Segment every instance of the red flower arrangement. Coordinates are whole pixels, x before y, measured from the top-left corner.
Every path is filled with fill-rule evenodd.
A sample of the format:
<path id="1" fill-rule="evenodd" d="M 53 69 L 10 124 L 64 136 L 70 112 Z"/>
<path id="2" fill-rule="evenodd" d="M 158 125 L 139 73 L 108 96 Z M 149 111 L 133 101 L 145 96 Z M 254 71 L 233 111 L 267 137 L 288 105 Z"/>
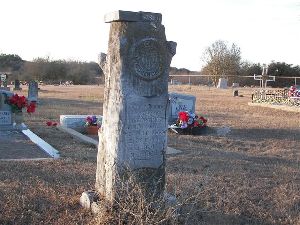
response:
<path id="1" fill-rule="evenodd" d="M 300 97 L 300 86 L 294 85 L 290 87 L 288 94 L 289 97 Z"/>
<path id="2" fill-rule="evenodd" d="M 28 102 L 25 96 L 20 96 L 17 94 L 15 94 L 10 97 L 9 98 L 6 94 L 6 98 L 5 103 L 11 106 L 12 112 L 14 113 L 18 112 L 22 112 L 22 109 L 25 108 L 27 109 L 27 113 L 34 113 L 36 108 L 36 103 L 34 102 L 30 102 L 28 105 Z"/>
<path id="3" fill-rule="evenodd" d="M 178 118 L 175 124 L 170 125 L 169 128 L 174 132 L 178 134 L 187 134 L 198 135 L 205 134 L 207 131 L 207 120 L 203 116 L 199 116 L 194 113 L 193 113 L 186 111 L 182 111 L 178 113 Z"/>
<path id="4" fill-rule="evenodd" d="M 199 117 L 199 116 L 194 113 L 190 113 L 187 111 L 182 111 L 178 113 L 178 118 L 176 122 L 176 126 L 183 129 L 197 127 L 202 128 L 207 126 L 207 119 L 206 119 L 202 116 Z"/>
<path id="5" fill-rule="evenodd" d="M 46 124 L 48 126 L 57 126 L 59 124 L 57 122 L 47 121 Z"/>

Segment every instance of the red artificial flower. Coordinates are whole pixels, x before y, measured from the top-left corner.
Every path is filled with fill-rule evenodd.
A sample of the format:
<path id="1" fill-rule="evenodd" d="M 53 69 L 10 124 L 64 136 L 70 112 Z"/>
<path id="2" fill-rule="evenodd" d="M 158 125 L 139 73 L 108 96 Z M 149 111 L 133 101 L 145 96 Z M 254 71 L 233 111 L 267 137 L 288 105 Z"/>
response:
<path id="1" fill-rule="evenodd" d="M 5 101 L 10 105 L 11 105 L 12 111 L 13 112 L 19 111 L 22 112 L 22 109 L 26 107 L 28 113 L 32 113 L 35 112 L 36 105 L 32 101 L 29 105 L 25 96 L 19 96 L 18 94 L 14 94 Z"/>
<path id="2" fill-rule="evenodd" d="M 27 113 L 34 113 L 36 108 L 36 103 L 34 102 L 30 102 L 29 106 L 28 104 L 27 107 Z"/>
<path id="3" fill-rule="evenodd" d="M 53 122 L 52 126 L 57 126 L 57 122 Z"/>
<path id="4" fill-rule="evenodd" d="M 181 120 L 183 122 L 188 122 L 189 118 L 188 112 L 184 112 L 182 111 L 178 113 L 179 120 Z"/>
<path id="5" fill-rule="evenodd" d="M 203 123 L 207 123 L 207 119 L 205 119 L 205 118 L 201 116 L 199 119 L 203 121 Z"/>
<path id="6" fill-rule="evenodd" d="M 194 121 L 194 125 L 193 123 L 194 127 L 200 126 L 199 125 L 198 121 Z"/>
<path id="7" fill-rule="evenodd" d="M 50 121 L 48 121 L 46 122 L 47 126 L 52 126 L 52 122 Z"/>

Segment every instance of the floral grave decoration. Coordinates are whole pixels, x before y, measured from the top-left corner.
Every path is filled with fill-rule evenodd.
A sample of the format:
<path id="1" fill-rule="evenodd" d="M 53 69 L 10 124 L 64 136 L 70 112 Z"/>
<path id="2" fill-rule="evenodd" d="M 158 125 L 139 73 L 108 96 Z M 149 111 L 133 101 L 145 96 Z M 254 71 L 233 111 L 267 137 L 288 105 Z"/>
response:
<path id="1" fill-rule="evenodd" d="M 293 85 L 289 88 L 288 95 L 290 97 L 300 97 L 300 86 L 294 85 Z"/>
<path id="2" fill-rule="evenodd" d="M 58 125 L 58 123 L 57 122 L 47 121 L 46 124 L 48 126 L 54 126 L 54 127 Z"/>
<path id="3" fill-rule="evenodd" d="M 207 126 L 207 118 L 206 120 L 203 116 L 199 116 L 194 113 L 191 113 L 187 111 L 182 111 L 178 113 L 178 118 L 176 122 L 176 126 L 179 128 L 185 129 L 188 128 L 195 128 L 193 127 L 203 128 Z"/>
<path id="4" fill-rule="evenodd" d="M 194 113 L 193 113 L 186 111 L 182 111 L 178 113 L 178 117 L 175 124 L 171 125 L 169 128 L 176 133 L 181 134 L 190 134 L 197 135 L 205 133 L 207 126 L 207 119 L 206 119 L 202 116 L 197 115 Z"/>
<path id="5" fill-rule="evenodd" d="M 22 112 L 25 107 L 27 112 L 27 113 L 32 114 L 30 113 L 34 113 L 36 108 L 36 104 L 35 102 L 31 102 L 29 103 L 25 96 L 20 96 L 17 94 L 15 94 L 10 97 L 9 98 L 6 94 L 6 98 L 5 103 L 9 105 L 10 105 L 12 112 L 15 113 Z"/>
<path id="6" fill-rule="evenodd" d="M 85 125 L 86 127 L 91 126 L 97 126 L 99 128 L 101 127 L 101 123 L 100 123 L 101 121 L 97 119 L 98 118 L 94 115 L 90 116 L 87 116 L 85 120 L 86 121 Z"/>

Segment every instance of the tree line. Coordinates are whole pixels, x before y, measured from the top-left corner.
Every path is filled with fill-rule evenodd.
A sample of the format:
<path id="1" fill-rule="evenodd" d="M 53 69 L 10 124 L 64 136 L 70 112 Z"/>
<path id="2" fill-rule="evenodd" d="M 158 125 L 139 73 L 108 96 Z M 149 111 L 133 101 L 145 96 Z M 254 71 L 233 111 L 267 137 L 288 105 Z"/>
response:
<path id="1" fill-rule="evenodd" d="M 53 84 L 67 81 L 71 81 L 75 84 L 93 84 L 103 82 L 103 72 L 97 63 L 93 62 L 68 61 L 64 60 L 52 60 L 48 57 L 41 58 L 37 58 L 32 61 L 25 61 L 20 56 L 13 54 L 0 54 L 0 72 L 11 72 L 10 80 L 18 79 L 21 80 L 37 80 L 46 83 Z M 263 65 L 259 63 L 252 63 L 241 58 L 241 49 L 234 43 L 230 44 L 222 40 L 217 40 L 205 49 L 201 59 L 204 65 L 199 71 L 191 71 L 185 68 L 170 67 L 170 74 L 184 75 L 193 74 L 201 74 L 210 75 L 210 77 L 193 78 L 191 82 L 212 85 L 216 85 L 220 77 L 228 78 L 229 83 L 236 82 L 243 86 L 257 85 L 259 81 L 256 81 L 252 78 L 246 78 L 242 76 L 252 76 L 255 74 L 260 75 L 262 72 Z M 277 77 L 300 77 L 300 68 L 298 65 L 294 66 L 283 62 L 278 62 L 272 61 L 268 66 L 268 75 L 272 75 Z M 294 79 L 290 78 L 288 79 L 276 79 L 276 82 L 270 82 L 269 85 L 279 87 L 285 87 L 293 84 Z M 182 80 L 185 78 L 176 78 L 178 80 Z M 300 83 L 300 79 L 297 81 Z"/>
<path id="2" fill-rule="evenodd" d="M 12 54 L 0 54 L 0 72 L 10 72 L 9 81 L 12 81 L 16 79 L 27 81 L 30 80 L 42 81 L 48 84 L 55 84 L 67 81 L 72 81 L 73 84 L 93 84 L 101 82 L 103 73 L 101 69 L 97 63 L 93 62 L 87 62 L 59 60 L 52 60 L 48 57 L 42 58 L 37 58 L 32 61 L 27 61 L 23 60 L 20 56 Z"/>
<path id="3" fill-rule="evenodd" d="M 202 58 L 204 65 L 200 72 L 202 74 L 207 74 L 212 75 L 211 82 L 216 85 L 220 77 L 228 78 L 232 82 L 237 82 L 244 86 L 245 85 L 257 85 L 259 81 L 256 81 L 252 78 L 245 78 L 241 76 L 246 76 L 261 75 L 263 67 L 260 63 L 251 63 L 247 61 L 243 61 L 241 58 L 241 51 L 239 47 L 234 43 L 230 45 L 226 42 L 222 40 L 218 40 L 205 49 Z M 277 77 L 276 82 L 269 82 L 268 85 L 273 86 L 280 87 L 284 87 L 289 86 L 295 82 L 293 78 L 282 79 L 285 77 L 300 77 L 300 69 L 299 65 L 293 66 L 292 64 L 288 64 L 284 62 L 278 62 L 272 61 L 268 66 L 268 75 Z M 299 81 L 300 84 L 300 78 Z"/>

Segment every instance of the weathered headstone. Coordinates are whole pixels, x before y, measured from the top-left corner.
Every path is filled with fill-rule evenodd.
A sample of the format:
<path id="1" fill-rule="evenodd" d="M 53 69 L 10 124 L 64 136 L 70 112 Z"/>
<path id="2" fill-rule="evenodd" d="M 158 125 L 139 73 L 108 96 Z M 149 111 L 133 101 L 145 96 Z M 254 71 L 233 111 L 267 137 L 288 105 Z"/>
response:
<path id="1" fill-rule="evenodd" d="M 224 89 L 228 88 L 227 87 L 227 79 L 223 78 L 219 78 L 219 79 L 218 83 L 217 88 Z"/>
<path id="2" fill-rule="evenodd" d="M 10 91 L 10 87 L 7 86 L 7 74 L 0 74 L 0 90 Z"/>
<path id="3" fill-rule="evenodd" d="M 31 81 L 29 82 L 28 93 L 28 101 L 31 102 L 37 102 L 38 100 L 38 83 L 35 81 Z"/>
<path id="4" fill-rule="evenodd" d="M 111 23 L 108 54 L 100 54 L 99 63 L 105 74 L 105 84 L 103 114 L 103 125 L 99 134 L 99 146 L 97 160 L 96 185 L 96 191 L 108 201 L 112 202 L 117 195 L 120 181 L 125 178 L 129 171 L 143 187 L 149 195 L 159 196 L 163 194 L 165 182 L 165 154 L 167 146 L 168 94 L 168 77 L 171 60 L 176 51 L 176 43 L 166 41 L 165 30 L 161 22 L 162 16 L 158 13 L 138 12 L 119 11 L 106 15 L 105 22 Z"/>
<path id="5" fill-rule="evenodd" d="M 239 96 L 238 91 L 239 90 L 233 90 L 233 97 L 238 97 Z"/>
<path id="6" fill-rule="evenodd" d="M 5 102 L 6 95 L 7 96 L 9 97 L 13 95 L 13 93 L 7 91 L 1 90 L 0 91 L 0 130 L 6 130 L 12 128 L 13 123 L 12 118 L 12 114 L 11 107 L 7 104 Z"/>
<path id="7" fill-rule="evenodd" d="M 170 124 L 174 123 L 177 119 L 178 118 L 178 114 L 180 111 L 184 111 L 195 112 L 195 109 L 196 97 L 192 95 L 181 94 L 177 93 L 170 93 L 169 96 L 170 103 L 169 110 L 169 116 L 168 123 Z"/>
<path id="8" fill-rule="evenodd" d="M 60 125 L 65 127 L 73 129 L 79 132 L 84 132 L 85 130 L 86 117 L 90 115 L 60 115 Z M 100 122 L 101 125 L 102 116 L 100 115 L 96 115 L 97 118 Z"/>
<path id="9" fill-rule="evenodd" d="M 238 88 L 239 87 L 239 83 L 233 83 L 232 86 L 232 88 Z"/>
<path id="10" fill-rule="evenodd" d="M 16 79 L 14 83 L 14 90 L 22 90 L 22 88 L 20 88 L 20 80 Z"/>

